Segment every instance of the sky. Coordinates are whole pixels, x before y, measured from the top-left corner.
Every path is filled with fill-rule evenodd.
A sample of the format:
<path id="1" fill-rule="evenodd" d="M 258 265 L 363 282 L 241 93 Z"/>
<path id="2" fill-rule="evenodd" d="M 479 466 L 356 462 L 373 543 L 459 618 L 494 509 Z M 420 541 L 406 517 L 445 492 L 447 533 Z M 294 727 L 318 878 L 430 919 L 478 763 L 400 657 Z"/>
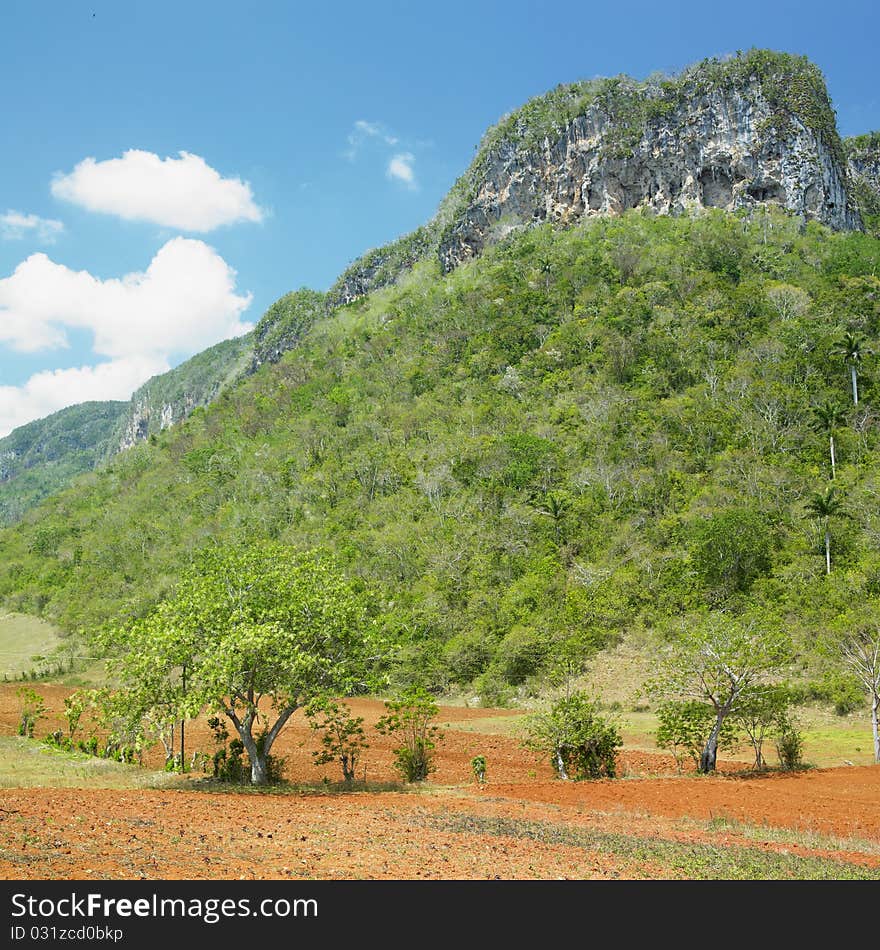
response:
<path id="1" fill-rule="evenodd" d="M 625 73 L 641 78 L 758 45 L 807 55 L 823 69 L 844 136 L 880 128 L 880 7 L 875 0 L 715 4 L 493 0 L 305 4 L 294 2 L 1 0 L 0 22 L 0 437 L 19 425 L 85 399 L 126 399 L 141 383 L 218 341 L 247 331 L 276 298 L 302 285 L 325 290 L 352 260 L 427 221 L 471 159 L 483 132 L 503 115 L 559 83 Z"/>

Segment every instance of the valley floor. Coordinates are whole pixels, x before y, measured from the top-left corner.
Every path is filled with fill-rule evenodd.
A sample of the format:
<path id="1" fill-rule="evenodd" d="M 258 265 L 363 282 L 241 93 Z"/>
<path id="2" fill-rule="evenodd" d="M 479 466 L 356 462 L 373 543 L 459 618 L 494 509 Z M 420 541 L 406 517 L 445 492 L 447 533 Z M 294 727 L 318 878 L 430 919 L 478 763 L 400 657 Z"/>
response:
<path id="1" fill-rule="evenodd" d="M 730 772 L 711 777 L 677 774 L 669 756 L 645 750 L 624 750 L 620 759 L 622 779 L 566 784 L 553 779 L 546 765 L 521 748 L 515 733 L 519 715 L 510 711 L 443 707 L 440 716 L 445 731 L 433 780 L 420 788 L 394 786 L 389 741 L 376 736 L 365 758 L 368 787 L 347 791 L 336 785 L 335 769 L 312 765 L 313 735 L 299 715 L 279 741 L 291 785 L 280 792 L 258 793 L 220 789 L 200 775 L 179 777 L 78 756 L 58 755 L 40 744 L 10 737 L 0 741 L 0 780 L 5 786 L 0 807 L 0 877 L 21 879 L 458 878 L 546 879 L 665 878 L 880 878 L 880 767 L 851 767 L 751 775 L 740 762 L 726 765 Z M 12 687 L 0 689 L 0 731 L 8 737 L 13 730 Z M 488 758 L 488 782 L 478 787 L 470 776 L 470 759 L 478 753 Z M 188 748 L 211 750 L 206 724 L 197 723 L 188 731 Z M 378 700 L 356 700 L 351 705 L 370 725 L 383 711 Z M 41 687 L 56 714 L 64 688 Z"/>

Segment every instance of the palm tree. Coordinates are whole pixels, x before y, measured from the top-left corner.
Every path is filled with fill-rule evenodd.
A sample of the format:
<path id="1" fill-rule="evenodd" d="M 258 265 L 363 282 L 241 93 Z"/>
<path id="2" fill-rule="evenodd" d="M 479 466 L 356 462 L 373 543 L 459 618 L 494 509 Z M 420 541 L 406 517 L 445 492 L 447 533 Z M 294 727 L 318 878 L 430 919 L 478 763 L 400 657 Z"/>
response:
<path id="1" fill-rule="evenodd" d="M 822 522 L 824 530 L 824 536 L 826 567 L 826 574 L 831 574 L 830 533 L 830 523 L 832 518 L 847 517 L 843 502 L 837 495 L 835 486 L 831 486 L 825 493 L 814 493 L 806 505 L 811 515 L 819 518 Z"/>
<path id="2" fill-rule="evenodd" d="M 842 425 L 846 417 L 845 408 L 838 403 L 826 400 L 823 404 L 814 405 L 812 410 L 814 415 L 811 425 L 814 430 L 828 435 L 830 444 L 831 474 L 832 479 L 836 478 L 835 435 L 835 430 Z"/>
<path id="3" fill-rule="evenodd" d="M 847 332 L 842 343 L 836 348 L 836 352 L 842 357 L 845 364 L 850 368 L 853 399 L 854 405 L 858 405 L 858 367 L 861 363 L 863 353 L 862 340 L 854 334 Z"/>

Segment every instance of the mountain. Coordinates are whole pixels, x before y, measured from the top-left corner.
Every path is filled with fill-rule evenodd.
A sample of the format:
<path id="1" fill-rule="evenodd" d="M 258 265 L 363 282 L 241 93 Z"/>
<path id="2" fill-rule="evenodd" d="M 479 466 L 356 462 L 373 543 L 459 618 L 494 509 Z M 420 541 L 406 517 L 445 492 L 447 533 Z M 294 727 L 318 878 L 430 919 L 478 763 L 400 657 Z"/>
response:
<path id="1" fill-rule="evenodd" d="M 345 272 L 330 291 L 331 304 L 343 304 L 388 283 L 425 256 L 437 256 L 445 273 L 514 229 L 546 221 L 567 226 L 581 219 L 641 208 L 655 213 L 681 214 L 709 206 L 730 211 L 751 209 L 771 201 L 794 213 L 842 231 L 863 227 L 849 177 L 847 159 L 821 72 L 809 59 L 754 49 L 727 60 L 707 59 L 673 78 L 659 77 L 642 82 L 623 76 L 564 85 L 526 103 L 487 132 L 469 169 L 457 182 L 430 224 L 364 257 Z"/>
<path id="2" fill-rule="evenodd" d="M 302 290 L 269 309 L 215 398 L 174 426 L 159 430 L 0 532 L 0 595 L 8 608 L 46 615 L 72 631 L 141 613 L 168 591 L 195 551 L 208 544 L 232 545 L 263 537 L 331 551 L 382 603 L 403 655 L 403 671 L 436 687 L 472 683 L 484 698 L 497 700 L 558 668 L 573 642 L 580 656 L 632 632 L 651 638 L 709 605 L 783 620 L 795 637 L 806 672 L 816 669 L 815 638 L 847 604 L 880 588 L 880 549 L 875 500 L 880 476 L 874 348 L 880 328 L 879 240 L 861 230 L 866 199 L 851 194 L 862 151 L 839 140 L 818 70 L 798 58 L 755 52 L 725 63 L 702 64 L 671 84 L 694 92 L 687 113 L 664 83 L 628 84 L 619 100 L 586 84 L 588 102 L 560 90 L 528 105 L 487 134 L 476 160 L 426 227 L 352 265 L 326 297 Z M 833 573 L 825 578 L 821 526 L 809 513 L 808 501 L 828 485 L 827 441 L 813 408 L 838 403 L 847 411 L 837 433 L 837 487 L 849 516 L 833 523 Z M 850 369 L 838 352 L 846 332 L 864 339 L 859 406 L 850 406 Z M 637 174 L 646 178 L 617 209 L 608 203 Z M 616 102 L 616 128 L 600 117 Z"/>
<path id="3" fill-rule="evenodd" d="M 866 224 L 873 233 L 880 233 L 880 132 L 874 132 L 844 140 L 852 192 L 861 215 Z"/>
<path id="4" fill-rule="evenodd" d="M 380 603 L 403 662 L 398 674 L 439 689 L 464 684 L 488 701 L 500 701 L 626 635 L 656 654 L 668 632 L 710 607 L 785 626 L 797 644 L 797 673 L 812 681 L 811 696 L 825 689 L 816 641 L 853 603 L 867 602 L 880 591 L 880 533 L 875 496 L 880 488 L 880 380 L 874 355 L 880 335 L 880 240 L 860 231 L 830 229 L 767 203 L 760 208 L 673 216 L 631 209 L 618 216 L 588 216 L 565 228 L 546 223 L 512 232 L 446 274 L 435 255 L 418 262 L 396 282 L 315 319 L 296 346 L 225 388 L 215 401 L 50 498 L 0 535 L 0 594 L 7 608 L 41 614 L 74 631 L 138 616 L 169 591 L 199 548 L 274 538 L 301 549 L 326 548 Z M 829 437 L 820 410 L 835 405 L 836 491 L 846 516 L 829 520 L 832 574 L 826 576 L 823 523 L 811 505 L 830 485 Z M 855 406 L 843 345 L 849 333 L 863 341 Z"/>
<path id="5" fill-rule="evenodd" d="M 166 373 L 152 378 L 135 392 L 129 402 L 83 403 L 18 428 L 0 441 L 0 525 L 14 523 L 44 497 L 68 485 L 77 476 L 93 469 L 115 455 L 185 419 L 193 410 L 210 403 L 231 384 L 294 347 L 316 318 L 324 313 L 324 295 L 305 289 L 287 294 L 272 305 L 250 334 L 214 345 Z"/>

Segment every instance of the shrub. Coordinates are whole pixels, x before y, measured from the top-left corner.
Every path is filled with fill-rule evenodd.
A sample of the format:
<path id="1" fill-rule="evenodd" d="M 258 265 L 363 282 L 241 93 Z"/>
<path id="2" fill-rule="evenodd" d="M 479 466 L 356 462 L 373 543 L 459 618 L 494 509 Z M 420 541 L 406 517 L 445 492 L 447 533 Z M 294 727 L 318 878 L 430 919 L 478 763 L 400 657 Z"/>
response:
<path id="1" fill-rule="evenodd" d="M 777 753 L 781 769 L 788 771 L 804 768 L 803 753 L 803 739 L 802 735 L 794 723 L 787 719 L 782 726 L 780 734 L 776 742 Z"/>
<path id="2" fill-rule="evenodd" d="M 435 768 L 434 757 L 435 740 L 440 737 L 439 728 L 431 723 L 438 712 L 438 706 L 423 688 L 413 687 L 403 693 L 399 699 L 385 702 L 387 713 L 376 724 L 377 731 L 383 735 L 399 736 L 404 744 L 394 750 L 395 760 L 394 766 L 406 782 L 423 782 Z"/>
<path id="3" fill-rule="evenodd" d="M 17 692 L 21 705 L 20 717 L 17 735 L 29 738 L 33 738 L 34 729 L 37 722 L 45 717 L 46 706 L 43 697 L 30 687 L 20 687 Z"/>
<path id="4" fill-rule="evenodd" d="M 471 761 L 471 766 L 474 777 L 478 784 L 481 785 L 485 783 L 486 775 L 486 758 L 482 755 L 476 755 Z"/>
<path id="5" fill-rule="evenodd" d="M 524 744 L 527 748 L 547 754 L 559 778 L 581 780 L 616 776 L 616 749 L 623 745 L 618 726 L 599 715 L 597 704 L 582 693 L 575 693 L 556 702 L 549 711 L 537 714 L 530 719 Z"/>
<path id="6" fill-rule="evenodd" d="M 349 709 L 346 705 L 324 699 L 318 699 L 308 705 L 305 712 L 310 721 L 311 728 L 322 733 L 321 737 L 322 749 L 312 753 L 317 766 L 339 760 L 341 766 L 344 782 L 349 784 L 354 780 L 356 767 L 362 751 L 368 747 L 363 727 L 363 717 L 352 717 Z"/>

